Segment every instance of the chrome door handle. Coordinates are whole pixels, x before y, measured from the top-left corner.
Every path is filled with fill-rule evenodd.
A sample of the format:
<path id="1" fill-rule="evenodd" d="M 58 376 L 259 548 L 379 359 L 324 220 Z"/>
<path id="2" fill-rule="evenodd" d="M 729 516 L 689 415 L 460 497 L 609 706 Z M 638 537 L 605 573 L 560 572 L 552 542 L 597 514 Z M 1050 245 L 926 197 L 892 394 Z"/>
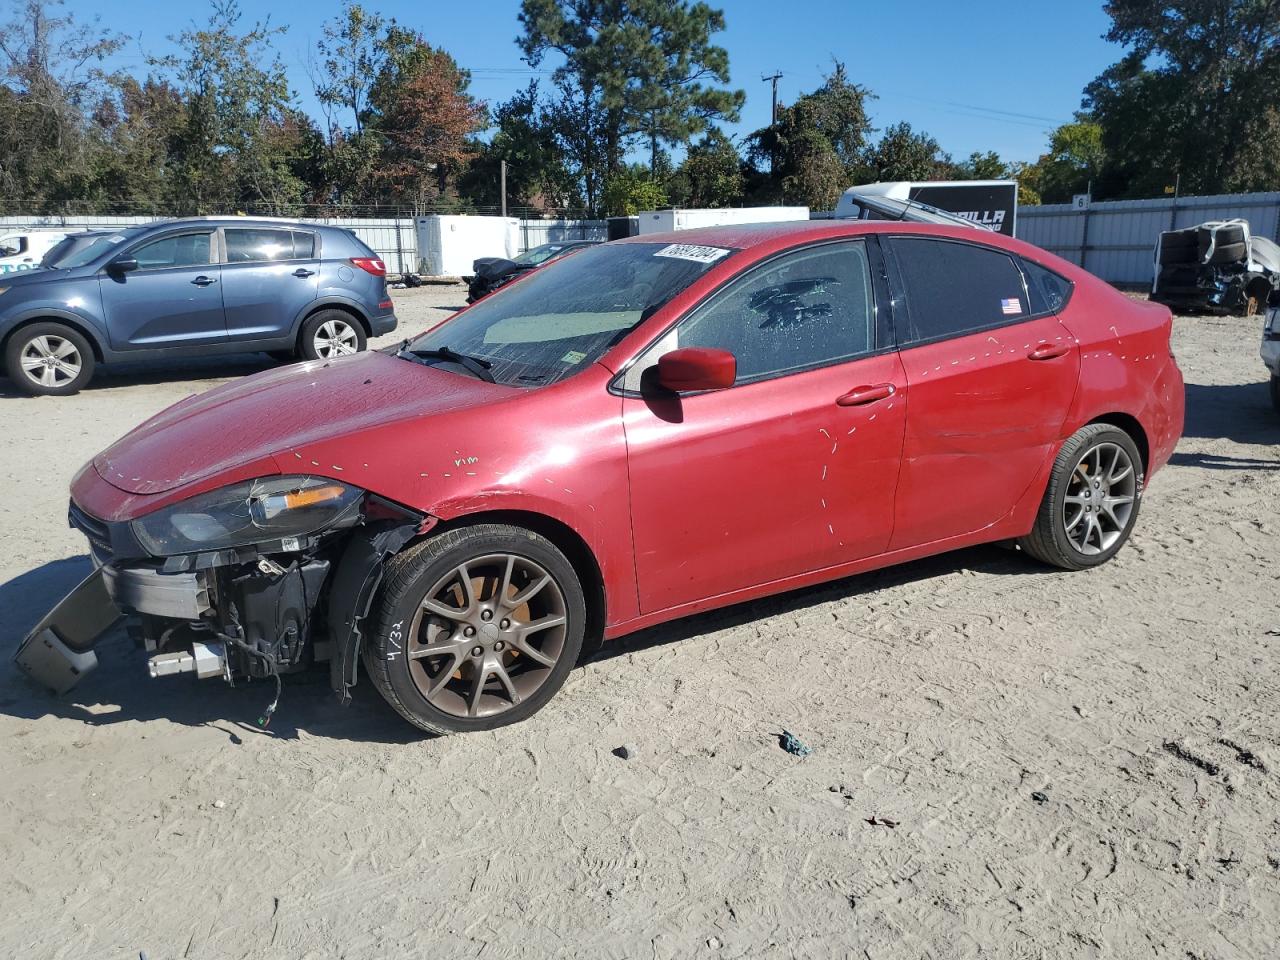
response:
<path id="1" fill-rule="evenodd" d="M 204 275 L 199 275 L 191 281 L 192 284 L 203 287 L 210 285 L 217 282 L 216 278 L 209 277 Z"/>

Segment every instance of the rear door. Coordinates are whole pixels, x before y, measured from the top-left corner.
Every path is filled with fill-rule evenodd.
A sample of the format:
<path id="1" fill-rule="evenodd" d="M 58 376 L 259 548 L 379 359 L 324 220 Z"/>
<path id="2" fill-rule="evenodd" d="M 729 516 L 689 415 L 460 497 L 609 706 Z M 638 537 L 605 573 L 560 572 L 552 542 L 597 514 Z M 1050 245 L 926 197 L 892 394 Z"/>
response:
<path id="1" fill-rule="evenodd" d="M 1008 514 L 1029 487 L 1042 464 L 1053 454 L 1077 385 L 1080 353 L 1076 342 L 1040 296 L 1030 297 L 1020 262 L 1005 252 L 977 243 L 919 237 L 893 237 L 887 241 L 895 298 L 895 317 L 907 383 L 907 422 L 891 550 L 957 537 L 990 526 Z"/>
<path id="2" fill-rule="evenodd" d="M 104 269 L 98 276 L 105 318 L 112 346 L 118 350 L 152 349 L 167 346 L 192 346 L 226 340 L 219 267 L 213 257 L 214 229 L 186 229 L 142 241 L 121 251 L 120 256 L 137 259 L 137 270 L 119 273 Z"/>
<path id="3" fill-rule="evenodd" d="M 223 267 L 223 300 L 227 317 L 227 333 L 232 340 L 253 340 L 285 337 L 291 333 L 294 320 L 317 297 L 320 265 L 317 234 L 313 231 L 293 228 L 229 227 L 223 229 L 225 260 Z"/>

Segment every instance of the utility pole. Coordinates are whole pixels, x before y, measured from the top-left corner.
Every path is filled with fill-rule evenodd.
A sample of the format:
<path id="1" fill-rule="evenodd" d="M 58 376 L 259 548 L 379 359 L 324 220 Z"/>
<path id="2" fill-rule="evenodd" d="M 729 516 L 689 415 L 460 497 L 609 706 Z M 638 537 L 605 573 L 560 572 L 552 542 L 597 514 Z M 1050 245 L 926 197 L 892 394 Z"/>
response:
<path id="1" fill-rule="evenodd" d="M 778 117 L 778 82 L 782 76 L 781 71 L 775 71 L 774 75 L 762 75 L 761 82 L 771 82 L 772 86 L 772 91 L 771 128 L 776 126 Z M 770 155 L 770 174 L 773 175 L 776 164 L 776 160 L 775 151 L 771 150 Z"/>
<path id="2" fill-rule="evenodd" d="M 784 75 L 780 72 L 776 72 L 772 75 L 762 75 L 761 81 L 772 83 L 772 99 L 771 126 L 777 124 L 778 106 L 778 82 Z"/>
<path id="3" fill-rule="evenodd" d="M 500 183 L 501 205 L 501 216 L 505 219 L 507 216 L 507 163 L 504 159 L 500 161 Z"/>

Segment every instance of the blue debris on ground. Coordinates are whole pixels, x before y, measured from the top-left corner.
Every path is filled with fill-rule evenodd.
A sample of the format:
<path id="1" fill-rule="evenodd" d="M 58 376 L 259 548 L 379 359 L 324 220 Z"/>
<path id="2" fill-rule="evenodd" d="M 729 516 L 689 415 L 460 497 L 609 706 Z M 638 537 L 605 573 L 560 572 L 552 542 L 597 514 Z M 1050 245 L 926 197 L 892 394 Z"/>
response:
<path id="1" fill-rule="evenodd" d="M 783 730 L 779 738 L 779 744 L 784 750 L 793 755 L 799 757 L 804 757 L 812 754 L 812 749 L 806 744 L 789 731 Z"/>

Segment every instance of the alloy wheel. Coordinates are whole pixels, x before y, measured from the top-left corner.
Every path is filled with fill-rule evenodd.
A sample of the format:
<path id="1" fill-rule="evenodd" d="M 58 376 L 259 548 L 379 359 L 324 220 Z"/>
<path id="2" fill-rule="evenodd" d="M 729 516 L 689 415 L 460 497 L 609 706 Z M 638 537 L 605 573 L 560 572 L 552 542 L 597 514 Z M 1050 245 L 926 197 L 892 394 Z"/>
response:
<path id="1" fill-rule="evenodd" d="M 24 373 L 32 382 L 44 387 L 60 387 L 76 379 L 82 371 L 83 361 L 78 348 L 71 340 L 51 334 L 33 337 L 23 348 L 20 357 L 20 364 Z"/>
<path id="2" fill-rule="evenodd" d="M 359 350 L 358 334 L 352 325 L 341 320 L 333 319 L 325 322 L 317 330 L 313 338 L 313 342 L 316 355 L 323 359 L 354 354 Z"/>
<path id="3" fill-rule="evenodd" d="M 1137 494 L 1137 473 L 1129 454 L 1115 442 L 1101 442 L 1087 449 L 1072 471 L 1064 499 L 1061 518 L 1067 538 L 1075 549 L 1086 556 L 1098 555 L 1110 549 L 1123 535 L 1132 516 Z"/>
<path id="4" fill-rule="evenodd" d="M 426 593 L 410 625 L 406 652 L 411 680 L 425 699 L 438 709 L 455 717 L 489 717 L 513 708 L 533 694 L 547 680 L 564 650 L 568 621 L 565 595 L 555 579 L 542 565 L 519 555 L 500 553 L 467 560 L 440 578 Z"/>

